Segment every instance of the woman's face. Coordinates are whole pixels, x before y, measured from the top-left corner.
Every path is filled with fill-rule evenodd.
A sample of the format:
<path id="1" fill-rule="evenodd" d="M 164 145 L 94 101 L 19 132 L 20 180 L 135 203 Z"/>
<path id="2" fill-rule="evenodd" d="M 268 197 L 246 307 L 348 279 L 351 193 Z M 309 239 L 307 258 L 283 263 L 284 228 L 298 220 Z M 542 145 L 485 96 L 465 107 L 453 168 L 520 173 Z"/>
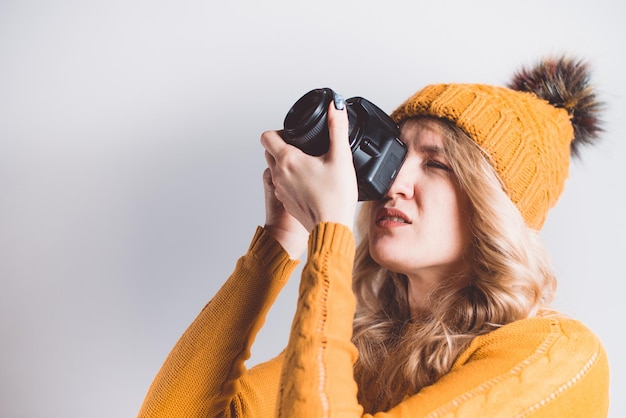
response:
<path id="1" fill-rule="evenodd" d="M 467 265 L 463 258 L 469 249 L 470 235 L 468 223 L 470 203 L 468 197 L 460 188 L 442 150 L 445 143 L 437 124 L 430 121 L 408 120 L 401 128 L 401 139 L 407 144 L 408 153 L 405 161 L 385 199 L 373 203 L 370 215 L 369 236 L 370 254 L 377 263 L 392 271 L 431 281 L 452 274 L 464 271 Z"/>

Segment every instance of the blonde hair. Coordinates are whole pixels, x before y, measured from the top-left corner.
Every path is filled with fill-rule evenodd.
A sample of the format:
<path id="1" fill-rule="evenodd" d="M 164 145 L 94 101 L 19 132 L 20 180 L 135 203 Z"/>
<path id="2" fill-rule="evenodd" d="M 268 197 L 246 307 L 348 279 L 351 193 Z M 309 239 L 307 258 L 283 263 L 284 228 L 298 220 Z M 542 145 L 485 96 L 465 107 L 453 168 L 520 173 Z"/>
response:
<path id="1" fill-rule="evenodd" d="M 360 239 L 356 254 L 353 286 L 358 301 L 354 323 L 353 340 L 359 351 L 359 359 L 355 367 L 355 376 L 360 388 L 360 402 L 369 410 L 390 408 L 422 388 L 435 382 L 450 370 L 459 354 L 466 348 L 472 339 L 513 321 L 547 313 L 556 287 L 556 281 L 550 267 L 547 254 L 536 232 L 527 226 L 519 211 L 504 191 L 502 183 L 485 153 L 462 131 L 448 120 L 431 117 L 410 118 L 425 127 L 436 129 L 443 135 L 447 159 L 462 189 L 469 197 L 472 206 L 468 221 L 473 238 L 473 244 L 469 254 L 470 273 L 463 277 L 450 277 L 442 281 L 429 295 L 431 310 L 427 317 L 411 318 L 407 293 L 407 277 L 382 268 L 370 256 L 368 242 L 369 215 L 371 203 L 363 203 L 357 222 Z"/>

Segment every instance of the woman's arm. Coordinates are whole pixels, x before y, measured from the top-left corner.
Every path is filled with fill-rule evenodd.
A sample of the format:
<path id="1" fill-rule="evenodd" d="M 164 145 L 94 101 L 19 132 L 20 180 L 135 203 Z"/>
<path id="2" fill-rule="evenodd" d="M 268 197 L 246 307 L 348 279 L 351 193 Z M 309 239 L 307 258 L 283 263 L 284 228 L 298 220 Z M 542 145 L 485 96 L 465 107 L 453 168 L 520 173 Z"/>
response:
<path id="1" fill-rule="evenodd" d="M 353 377 L 353 366 L 357 358 L 357 348 L 351 343 L 352 323 L 355 307 L 355 298 L 351 289 L 351 275 L 355 251 L 354 238 L 349 228 L 339 224 L 321 223 L 314 228 L 310 236 L 308 258 L 302 274 L 298 304 L 284 361 L 281 379 L 278 417 L 298 417 L 361 416 L 362 410 L 357 401 L 357 387 Z"/>
<path id="2" fill-rule="evenodd" d="M 297 264 L 265 230 L 258 228 L 247 254 L 238 260 L 235 270 L 227 281 L 185 332 L 172 350 L 151 386 L 140 411 L 139 417 L 213 417 L 230 410 L 231 402 L 241 403 L 249 402 L 248 408 L 259 408 L 260 404 L 241 398 L 242 393 L 252 393 L 256 388 L 250 388 L 250 378 L 243 379 L 246 386 L 242 392 L 242 379 L 247 372 L 243 362 L 250 356 L 250 349 L 256 335 L 264 321 L 266 314 Z M 272 374 L 264 373 L 261 378 L 270 379 Z M 270 384 L 260 387 L 272 388 Z"/>

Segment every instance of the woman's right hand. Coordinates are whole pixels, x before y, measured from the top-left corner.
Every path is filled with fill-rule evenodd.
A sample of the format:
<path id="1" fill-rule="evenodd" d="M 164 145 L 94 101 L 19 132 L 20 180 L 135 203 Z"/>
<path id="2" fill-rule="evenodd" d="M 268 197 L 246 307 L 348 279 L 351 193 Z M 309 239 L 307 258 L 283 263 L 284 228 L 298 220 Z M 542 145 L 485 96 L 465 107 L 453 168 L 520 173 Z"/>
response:
<path id="1" fill-rule="evenodd" d="M 261 137 L 261 142 L 266 151 L 265 155 L 274 187 L 274 194 L 288 212 L 310 232 L 320 222 L 340 223 L 352 229 L 358 195 L 356 175 L 349 143 L 348 134 L 349 123 L 344 103 L 339 110 L 332 102 L 328 109 L 328 124 L 330 143 L 328 152 L 321 156 L 311 156 L 284 141 L 277 131 L 267 131 Z"/>
<path id="2" fill-rule="evenodd" d="M 289 214 L 280 201 L 276 198 L 274 185 L 272 181 L 270 169 L 266 168 L 263 174 L 263 180 L 265 199 L 266 219 L 264 229 L 275 239 L 279 242 L 292 259 L 298 259 L 306 250 L 309 233 L 299 221 Z"/>

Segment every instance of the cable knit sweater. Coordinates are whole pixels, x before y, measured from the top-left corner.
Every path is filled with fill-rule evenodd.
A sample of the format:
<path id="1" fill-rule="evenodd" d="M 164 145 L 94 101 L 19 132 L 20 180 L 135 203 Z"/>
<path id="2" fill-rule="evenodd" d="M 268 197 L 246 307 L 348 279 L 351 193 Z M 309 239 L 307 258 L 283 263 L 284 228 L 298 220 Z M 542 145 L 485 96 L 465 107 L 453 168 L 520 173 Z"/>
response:
<path id="1" fill-rule="evenodd" d="M 606 417 L 608 409 L 608 363 L 606 353 L 596 336 L 580 323 L 572 319 L 535 318 L 514 322 L 475 339 L 456 361 L 450 372 L 434 384 L 409 397 L 389 411 L 366 411 L 357 401 L 357 386 L 353 378 L 353 365 L 357 358 L 357 351 L 351 340 L 355 299 L 350 287 L 355 245 L 351 231 L 342 225 L 323 223 L 315 227 L 310 236 L 307 262 L 303 269 L 296 312 L 287 348 L 276 358 L 247 370 L 244 363 L 267 312 L 297 264 L 262 228 L 258 229 L 246 255 L 239 259 L 232 275 L 184 333 L 169 355 L 150 388 L 138 417 L 274 417 L 445 417 Z"/>

